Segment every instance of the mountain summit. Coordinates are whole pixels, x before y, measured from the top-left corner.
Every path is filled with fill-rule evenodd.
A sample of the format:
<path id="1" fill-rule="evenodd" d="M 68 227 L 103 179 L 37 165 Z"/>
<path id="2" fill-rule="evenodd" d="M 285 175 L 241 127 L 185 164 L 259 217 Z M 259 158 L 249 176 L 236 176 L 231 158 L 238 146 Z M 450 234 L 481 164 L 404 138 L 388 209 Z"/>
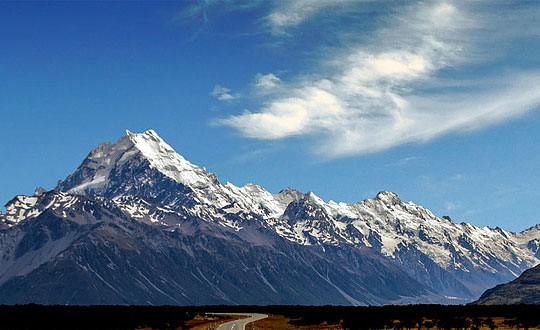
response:
<path id="1" fill-rule="evenodd" d="M 77 194 L 96 194 L 114 198 L 127 195 L 133 195 L 156 198 L 172 207 L 180 207 L 188 201 L 192 204 L 209 205 L 218 208 L 223 208 L 231 212 L 235 210 L 250 211 L 271 216 L 280 216 L 294 196 L 288 193 L 272 194 L 257 185 L 249 184 L 240 188 L 230 183 L 223 185 L 218 181 L 216 175 L 206 171 L 186 160 L 158 136 L 155 131 L 150 130 L 140 134 L 127 131 L 127 136 L 120 139 L 114 144 L 104 142 L 91 152 L 75 172 L 59 183 L 56 190 Z M 168 197 L 161 196 L 167 190 Z M 171 185 L 165 190 L 163 184 Z"/>
<path id="2" fill-rule="evenodd" d="M 124 304 L 377 304 L 423 302 L 459 303 L 474 300 L 487 288 L 513 279 L 524 270 L 539 262 L 540 226 L 520 233 L 453 222 L 448 218 L 439 218 L 422 206 L 401 200 L 394 192 L 382 191 L 374 198 L 354 203 L 325 202 L 313 192 L 304 193 L 288 188 L 274 194 L 253 183 L 238 187 L 230 183 L 221 184 L 215 175 L 191 163 L 177 153 L 153 131 L 141 133 L 129 132 L 115 143 L 103 143 L 89 153 L 80 166 L 52 191 L 39 190 L 34 196 L 17 196 L 6 205 L 6 215 L 0 215 L 0 303 Z"/>

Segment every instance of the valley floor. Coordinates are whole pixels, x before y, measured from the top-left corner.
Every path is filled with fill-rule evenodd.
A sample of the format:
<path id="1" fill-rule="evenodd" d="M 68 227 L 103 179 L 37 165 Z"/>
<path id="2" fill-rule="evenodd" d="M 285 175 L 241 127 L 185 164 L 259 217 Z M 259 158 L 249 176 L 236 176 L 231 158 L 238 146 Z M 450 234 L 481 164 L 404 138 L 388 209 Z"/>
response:
<path id="1" fill-rule="evenodd" d="M 208 315 L 209 311 L 217 313 L 264 313 L 270 317 L 248 325 L 245 330 L 377 330 L 381 329 L 388 330 L 492 330 L 497 329 L 512 330 L 517 329 L 540 330 L 540 305 L 521 305 L 489 306 L 469 305 L 463 306 L 419 305 L 370 307 L 324 306 L 135 306 L 58 306 L 24 305 L 8 306 L 2 305 L 0 309 L 0 330 L 7 330 L 124 330 L 215 330 L 223 323 L 240 317 L 236 315 Z"/>

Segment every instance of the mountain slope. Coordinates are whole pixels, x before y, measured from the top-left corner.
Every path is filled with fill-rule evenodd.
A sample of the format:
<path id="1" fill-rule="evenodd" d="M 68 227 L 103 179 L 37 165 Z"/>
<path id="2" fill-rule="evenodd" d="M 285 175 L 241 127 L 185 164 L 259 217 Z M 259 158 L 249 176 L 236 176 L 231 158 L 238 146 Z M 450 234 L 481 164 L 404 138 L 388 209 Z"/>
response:
<path id="1" fill-rule="evenodd" d="M 508 283 L 498 285 L 484 292 L 480 298 L 474 303 L 479 304 L 495 305 L 498 304 L 540 304 L 540 265 L 526 271 L 516 279 Z"/>
<path id="2" fill-rule="evenodd" d="M 521 233 L 513 233 L 497 228 L 479 227 L 438 217 L 428 210 L 411 202 L 402 202 L 395 193 L 383 191 L 374 198 L 351 204 L 324 201 L 311 192 L 304 194 L 289 188 L 274 194 L 254 184 L 237 187 L 230 183 L 221 184 L 215 175 L 192 164 L 177 153 L 153 131 L 135 133 L 129 132 L 114 144 L 105 142 L 92 151 L 77 169 L 49 193 L 38 192 L 33 196 L 17 196 L 6 205 L 6 215 L 0 215 L 0 232 L 6 240 L 0 243 L 0 252 L 7 256 L 15 250 L 26 236 L 48 231 L 32 229 L 30 225 L 50 212 L 63 221 L 83 226 L 115 225 L 128 223 L 139 231 L 118 231 L 119 237 L 130 237 L 141 244 L 149 233 L 183 233 L 175 239 L 167 239 L 166 248 L 152 240 L 136 248 L 160 259 L 164 250 L 178 251 L 177 241 L 196 233 L 207 239 L 220 244 L 223 251 L 216 249 L 211 256 L 213 267 L 207 269 L 214 277 L 217 268 L 228 274 L 234 271 L 228 260 L 234 260 L 245 268 L 260 269 L 257 284 L 269 292 L 267 298 L 270 303 L 292 303 L 306 291 L 321 290 L 320 298 L 303 298 L 314 303 L 329 303 L 336 292 L 347 304 L 403 302 L 410 301 L 462 302 L 474 300 L 487 288 L 514 278 L 522 271 L 539 263 L 540 227 L 534 227 Z M 8 288 L 23 287 L 37 268 L 25 266 L 26 258 L 36 264 L 33 251 L 40 251 L 40 276 L 54 271 L 60 264 L 79 269 L 70 259 L 56 260 L 65 255 L 52 253 L 61 250 L 79 257 L 83 250 L 74 249 L 82 242 L 100 260 L 96 247 L 114 246 L 116 241 L 76 227 L 62 243 L 52 240 L 48 252 L 37 249 L 28 251 L 21 257 L 4 257 L 9 263 L 0 263 L 0 293 Z M 261 255 L 268 255 L 267 266 L 256 264 L 257 255 L 245 252 L 255 247 L 267 249 Z M 183 246 L 190 256 L 177 257 L 185 266 L 196 263 L 192 256 L 197 249 Z M 130 277 L 127 272 L 114 287 L 134 282 L 146 283 L 144 279 Z M 159 289 L 183 303 L 189 299 L 171 295 L 171 289 L 185 285 L 175 280 L 176 286 Z M 319 260 L 326 270 L 313 268 L 305 260 Z M 284 262 L 291 264 L 291 278 L 282 276 Z M 217 292 L 225 292 L 226 281 L 222 280 L 212 288 Z M 280 277 L 300 286 L 278 284 Z M 114 276 L 104 267 L 98 268 L 103 271 L 98 276 Z M 310 287 L 301 286 L 310 280 L 318 284 Z M 148 297 L 148 304 L 165 301 Z M 214 303 L 225 303 L 217 294 Z M 122 253 L 123 260 L 131 260 L 129 254 Z M 358 265 L 368 263 L 367 271 Z M 244 255 L 250 262 L 237 258 Z"/>
<path id="3" fill-rule="evenodd" d="M 317 247 L 297 245 L 255 224 L 244 228 L 241 236 L 234 229 L 169 212 L 167 220 L 175 225 L 146 223 L 132 218 L 115 204 L 104 205 L 100 196 L 76 196 L 58 192 L 50 192 L 38 198 L 37 204 L 48 206 L 37 217 L 0 232 L 0 239 L 3 243 L 0 267 L 0 302 L 9 304 L 24 303 L 71 304 L 290 304 L 379 304 L 391 301 L 422 301 L 435 295 L 391 263 L 368 250 L 333 247 L 324 251 Z M 52 204 L 50 200 L 61 201 Z"/>

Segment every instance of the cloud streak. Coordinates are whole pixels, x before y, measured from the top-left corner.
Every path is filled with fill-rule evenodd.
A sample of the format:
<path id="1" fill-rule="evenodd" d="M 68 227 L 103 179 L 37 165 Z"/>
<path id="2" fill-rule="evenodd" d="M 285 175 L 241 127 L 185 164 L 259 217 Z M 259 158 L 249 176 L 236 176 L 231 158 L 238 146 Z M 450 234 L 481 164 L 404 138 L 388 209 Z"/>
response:
<path id="1" fill-rule="evenodd" d="M 349 0 L 296 0 L 294 1 L 277 1 L 277 7 L 266 17 L 266 21 L 274 33 L 279 34 L 283 33 L 287 29 L 298 25 L 302 23 L 323 10 L 352 2 Z"/>
<path id="2" fill-rule="evenodd" d="M 485 79 L 477 81 L 484 83 L 459 92 L 425 88 L 440 84 L 445 71 L 463 67 L 479 59 L 468 54 L 478 53 L 473 42 L 483 25 L 467 9 L 449 2 L 419 3 L 399 13 L 391 15 L 368 37 L 345 50 L 338 51 L 321 66 L 329 69 L 314 68 L 318 78 L 300 77 L 287 85 L 283 92 L 269 100 L 258 110 L 216 120 L 215 124 L 233 127 L 248 138 L 275 140 L 296 136 L 315 136 L 318 141 L 315 150 L 328 157 L 334 157 L 376 152 L 407 143 L 424 142 L 451 132 L 477 129 L 501 122 L 535 109 L 540 103 L 540 90 L 533 88 L 540 83 L 540 72 L 529 71 L 500 74 L 487 83 Z M 322 7 L 307 1 L 290 1 L 289 13 L 292 18 L 273 21 L 276 26 L 284 27 L 300 23 Z M 307 6 L 302 11 L 290 9 L 303 4 Z M 325 5 L 334 5 L 340 1 L 328 1 Z"/>

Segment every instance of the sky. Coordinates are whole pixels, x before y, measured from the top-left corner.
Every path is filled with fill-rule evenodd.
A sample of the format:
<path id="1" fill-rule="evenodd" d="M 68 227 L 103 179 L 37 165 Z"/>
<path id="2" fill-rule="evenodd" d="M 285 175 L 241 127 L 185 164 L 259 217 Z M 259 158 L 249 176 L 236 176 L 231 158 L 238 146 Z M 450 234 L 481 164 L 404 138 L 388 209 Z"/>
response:
<path id="1" fill-rule="evenodd" d="M 325 200 L 355 202 L 374 197 L 381 190 L 394 191 L 401 199 L 423 205 L 439 216 L 448 215 L 455 221 L 520 231 L 540 222 L 540 4 L 534 1 L 420 1 L 270 0 L 188 0 L 184 1 L 4 1 L 0 2 L 0 204 L 5 204 L 17 194 L 31 195 L 38 185 L 52 190 L 58 181 L 68 176 L 99 143 L 118 140 L 128 129 L 138 133 L 152 128 L 186 159 L 217 174 L 220 181 L 236 184 L 256 183 L 275 193 L 287 187 L 316 194 Z"/>

